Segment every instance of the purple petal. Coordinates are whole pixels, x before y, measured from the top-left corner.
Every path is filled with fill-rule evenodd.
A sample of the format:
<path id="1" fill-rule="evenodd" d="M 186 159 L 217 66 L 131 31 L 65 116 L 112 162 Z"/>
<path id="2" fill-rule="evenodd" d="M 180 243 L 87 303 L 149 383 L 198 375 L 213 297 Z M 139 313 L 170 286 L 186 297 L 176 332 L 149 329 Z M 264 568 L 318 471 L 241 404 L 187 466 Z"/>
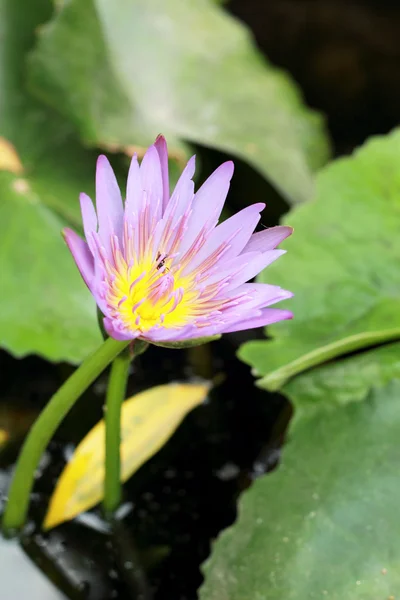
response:
<path id="1" fill-rule="evenodd" d="M 281 309 L 267 309 L 263 310 L 260 315 L 249 319 L 245 319 L 226 326 L 222 332 L 225 333 L 250 329 L 266 326 L 279 321 L 293 318 L 293 315 L 290 311 Z"/>
<path id="2" fill-rule="evenodd" d="M 248 267 L 249 264 L 254 260 L 261 257 L 263 255 L 258 252 L 249 252 L 251 253 L 242 254 L 224 261 L 223 260 L 215 265 L 210 270 L 203 272 L 206 278 L 205 285 L 210 285 L 225 280 L 230 280 L 235 277 Z"/>
<path id="3" fill-rule="evenodd" d="M 260 212 L 266 205 L 262 203 L 258 203 L 245 208 L 216 227 L 211 233 L 208 239 L 200 251 L 183 271 L 184 275 L 194 270 L 223 244 L 228 242 L 229 246 L 223 254 L 224 260 L 239 254 L 249 239 L 260 218 Z"/>
<path id="4" fill-rule="evenodd" d="M 80 197 L 80 203 L 83 225 L 85 237 L 88 244 L 93 253 L 91 245 L 92 236 L 91 235 L 92 232 L 97 232 L 98 224 L 97 216 L 91 198 L 86 194 L 81 192 Z"/>
<path id="5" fill-rule="evenodd" d="M 143 338 L 149 341 L 159 342 L 163 341 L 167 342 L 182 341 L 187 339 L 191 339 L 211 336 L 219 333 L 223 326 L 221 322 L 204 327 L 199 327 L 194 324 L 190 324 L 180 328 L 170 328 L 166 329 L 157 327 L 153 327 Z"/>
<path id="6" fill-rule="evenodd" d="M 229 161 L 224 163 L 218 168 L 213 173 L 204 183 L 195 195 L 193 203 L 193 209 L 188 228 L 181 245 L 182 256 L 193 242 L 202 229 L 205 227 L 209 230 L 213 228 L 217 223 L 225 201 L 230 185 L 230 181 L 232 177 L 234 168 L 233 162 Z"/>
<path id="7" fill-rule="evenodd" d="M 140 334 L 140 331 L 134 332 L 129 332 L 121 327 L 118 327 L 117 323 L 112 319 L 106 316 L 103 320 L 103 324 L 105 329 L 109 336 L 117 340 L 122 341 L 133 339 L 137 338 Z"/>
<path id="8" fill-rule="evenodd" d="M 227 288 L 228 290 L 236 287 L 248 281 L 260 273 L 264 269 L 286 252 L 285 250 L 270 250 L 253 258 L 248 264 L 238 271 L 236 275 L 232 277 Z M 247 254 L 241 254 L 237 259 L 239 262 L 239 258 L 248 255 Z"/>
<path id="9" fill-rule="evenodd" d="M 162 210 L 164 211 L 168 203 L 169 199 L 169 184 L 168 161 L 168 153 L 167 144 L 163 135 L 159 135 L 156 140 L 155 144 L 154 144 L 158 154 L 161 168 L 162 179 L 163 195 L 163 205 Z"/>
<path id="10" fill-rule="evenodd" d="M 266 230 L 254 233 L 245 247 L 243 252 L 257 251 L 264 252 L 275 248 L 285 239 L 292 234 L 293 228 L 285 226 L 277 226 Z"/>
<path id="11" fill-rule="evenodd" d="M 191 333 L 198 328 L 192 323 L 185 326 L 177 328 L 166 328 L 157 326 L 153 327 L 140 338 L 145 339 L 151 342 L 164 341 L 169 342 L 178 341 L 189 338 Z"/>
<path id="12" fill-rule="evenodd" d="M 224 328 L 230 324 L 240 322 L 257 317 L 261 314 L 261 309 L 293 296 L 292 293 L 277 286 L 273 286 L 266 284 L 252 284 L 245 284 L 234 290 L 225 294 L 221 294 L 219 299 L 221 303 L 220 311 L 223 311 L 216 318 L 224 323 Z"/>
<path id="13" fill-rule="evenodd" d="M 169 204 L 165 213 L 165 216 L 171 212 L 171 210 L 176 211 L 178 216 L 182 215 L 189 208 L 194 196 L 194 183 L 192 179 L 195 172 L 195 161 L 196 157 L 192 155 L 179 178 L 171 197 Z"/>
<path id="14" fill-rule="evenodd" d="M 154 235 L 154 245 L 157 252 L 160 241 L 163 236 L 169 237 L 168 232 L 172 231 L 189 211 L 194 197 L 194 183 L 192 179 L 195 169 L 195 155 L 188 162 L 179 179 L 176 185 L 170 200 L 167 206 L 162 219 L 157 225 Z M 169 247 L 163 247 L 162 250 L 167 253 L 169 252 Z"/>
<path id="15" fill-rule="evenodd" d="M 133 215 L 138 216 L 142 208 L 143 195 L 143 191 L 141 174 L 137 156 L 135 153 L 132 158 L 128 174 L 126 194 L 125 211 L 125 217 L 128 221 L 128 222 L 133 224 Z"/>
<path id="16" fill-rule="evenodd" d="M 103 155 L 100 155 L 97 162 L 96 179 L 96 201 L 97 213 L 99 224 L 99 235 L 107 253 L 110 254 L 110 240 L 112 235 L 120 236 L 122 232 L 123 208 L 121 195 L 115 175 L 107 158 Z"/>
<path id="17" fill-rule="evenodd" d="M 265 207 L 265 203 L 258 203 L 247 207 L 237 213 L 216 227 L 212 233 L 209 241 L 207 245 L 215 244 L 217 248 L 223 241 L 231 238 L 229 245 L 230 247 L 224 258 L 236 256 L 241 252 L 246 244 L 260 219 L 260 213 Z"/>
<path id="18" fill-rule="evenodd" d="M 63 235 L 67 245 L 75 261 L 83 279 L 90 290 L 94 276 L 94 261 L 93 256 L 86 242 L 77 234 L 72 230 L 68 228 L 64 228 Z"/>
<path id="19" fill-rule="evenodd" d="M 146 194 L 151 206 L 149 206 L 152 217 L 157 221 L 161 218 L 163 201 L 163 180 L 159 155 L 154 145 L 149 147 L 144 156 L 140 166 L 142 189 Z"/>
<path id="20" fill-rule="evenodd" d="M 261 309 L 286 299 L 293 297 L 293 293 L 278 286 L 260 283 L 248 283 L 242 285 L 226 295 L 231 298 L 238 297 L 245 294 L 248 298 L 247 300 L 243 301 L 240 308 L 245 313 L 254 309 Z"/>

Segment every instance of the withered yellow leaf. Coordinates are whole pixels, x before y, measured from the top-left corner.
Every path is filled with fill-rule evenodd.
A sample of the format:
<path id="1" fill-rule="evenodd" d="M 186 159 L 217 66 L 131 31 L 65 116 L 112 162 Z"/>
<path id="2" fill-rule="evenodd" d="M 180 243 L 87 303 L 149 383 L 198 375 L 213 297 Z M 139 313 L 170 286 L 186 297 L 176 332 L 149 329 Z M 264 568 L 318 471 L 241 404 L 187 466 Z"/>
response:
<path id="1" fill-rule="evenodd" d="M 138 468 L 158 451 L 171 436 L 188 412 L 203 401 L 208 393 L 209 386 L 206 382 L 195 384 L 171 384 L 158 386 L 137 394 L 123 403 L 121 417 L 121 480 L 126 481 Z M 103 497 L 105 445 L 105 420 L 101 420 L 86 436 L 77 447 L 70 462 L 66 466 L 59 479 L 51 500 L 44 522 L 43 527 L 48 529 L 73 518 L 97 504 Z"/>
<path id="2" fill-rule="evenodd" d="M 9 171 L 16 174 L 23 174 L 23 167 L 20 160 L 18 155 L 14 147 L 6 138 L 0 137 L 0 170 Z"/>

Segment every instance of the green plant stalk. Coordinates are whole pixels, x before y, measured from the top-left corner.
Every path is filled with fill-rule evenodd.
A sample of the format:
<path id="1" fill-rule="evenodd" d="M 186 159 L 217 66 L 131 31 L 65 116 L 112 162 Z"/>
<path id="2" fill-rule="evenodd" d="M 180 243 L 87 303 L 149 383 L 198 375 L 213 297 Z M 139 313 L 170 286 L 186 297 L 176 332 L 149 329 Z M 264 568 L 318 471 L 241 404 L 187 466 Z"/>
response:
<path id="1" fill-rule="evenodd" d="M 26 519 L 30 494 L 33 485 L 35 470 L 46 447 L 61 422 L 72 407 L 82 394 L 101 373 L 128 345 L 129 341 L 118 341 L 109 337 L 96 351 L 89 356 L 52 397 L 33 425 L 24 443 L 17 461 L 8 496 L 8 501 L 3 518 L 3 530 L 6 535 L 10 535 L 22 527 Z"/>
<path id="2" fill-rule="evenodd" d="M 127 349 L 114 359 L 111 369 L 106 396 L 105 429 L 105 477 L 103 506 L 106 516 L 111 517 L 120 504 L 122 496 L 121 467 L 120 447 L 121 443 L 121 412 L 122 404 L 125 398 L 130 362 L 145 350 L 148 344 L 136 339 L 132 344 L 131 349 Z"/>
<path id="3" fill-rule="evenodd" d="M 122 494 L 121 485 L 120 447 L 121 441 L 121 409 L 125 396 L 131 358 L 128 351 L 123 351 L 113 362 L 111 369 L 108 385 L 106 399 L 105 424 L 105 475 L 103 509 L 107 515 L 112 515 L 119 505 L 121 501 Z"/>

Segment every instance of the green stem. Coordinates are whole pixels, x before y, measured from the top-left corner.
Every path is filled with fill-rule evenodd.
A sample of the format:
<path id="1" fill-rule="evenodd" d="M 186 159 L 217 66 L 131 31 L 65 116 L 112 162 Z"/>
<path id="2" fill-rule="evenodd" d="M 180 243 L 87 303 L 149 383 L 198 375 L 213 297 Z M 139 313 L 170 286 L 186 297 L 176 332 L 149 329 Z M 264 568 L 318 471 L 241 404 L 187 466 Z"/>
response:
<path id="1" fill-rule="evenodd" d="M 8 495 L 8 500 L 3 519 L 3 530 L 8 534 L 21 528 L 25 521 L 28 508 L 30 493 L 33 485 L 35 471 L 42 455 L 51 438 L 61 422 L 77 400 L 89 386 L 129 343 L 128 341 L 117 341 L 109 337 L 94 353 L 90 355 L 52 397 L 35 422 L 28 435 L 21 450 L 15 469 Z"/>
<path id="2" fill-rule="evenodd" d="M 130 362 L 147 348 L 147 343 L 137 340 L 131 345 L 131 352 L 127 349 L 114 359 L 111 369 L 106 398 L 105 427 L 105 480 L 103 505 L 106 515 L 111 517 L 120 504 L 122 495 L 120 451 L 121 439 L 121 409 L 125 396 Z"/>
<path id="3" fill-rule="evenodd" d="M 121 411 L 122 403 L 125 398 L 126 389 L 131 359 L 129 352 L 125 351 L 118 356 L 112 364 L 107 391 L 106 400 L 105 425 L 105 482 L 103 506 L 106 514 L 112 514 L 120 504 L 122 493 L 120 479 L 120 440 Z"/>

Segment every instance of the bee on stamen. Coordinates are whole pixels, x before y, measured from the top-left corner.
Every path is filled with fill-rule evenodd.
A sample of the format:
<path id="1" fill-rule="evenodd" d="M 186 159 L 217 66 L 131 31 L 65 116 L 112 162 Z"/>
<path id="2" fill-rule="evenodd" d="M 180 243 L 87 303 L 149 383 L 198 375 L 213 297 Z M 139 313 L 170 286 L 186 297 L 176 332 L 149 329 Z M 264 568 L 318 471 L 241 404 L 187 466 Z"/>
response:
<path id="1" fill-rule="evenodd" d="M 161 258 L 161 254 L 159 251 L 156 258 L 156 261 L 159 261 L 156 267 L 157 269 L 158 270 L 165 266 L 165 262 L 168 256 L 166 255 L 160 262 L 159 259 Z M 169 271 L 169 270 L 166 266 L 164 270 Z"/>

